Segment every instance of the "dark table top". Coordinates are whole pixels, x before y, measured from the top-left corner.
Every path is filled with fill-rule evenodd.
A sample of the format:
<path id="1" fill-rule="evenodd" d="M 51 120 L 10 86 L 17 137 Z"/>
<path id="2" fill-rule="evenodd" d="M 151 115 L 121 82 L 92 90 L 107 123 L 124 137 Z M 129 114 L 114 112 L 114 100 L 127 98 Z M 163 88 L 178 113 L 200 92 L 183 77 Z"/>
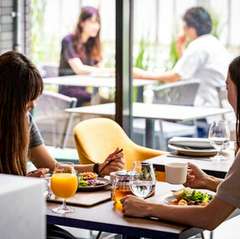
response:
<path id="1" fill-rule="evenodd" d="M 52 208 L 60 205 L 59 204 L 53 203 L 48 203 L 47 218 L 48 223 L 80 228 L 87 229 L 96 230 L 120 234 L 130 236 L 137 237 L 162 238 L 166 238 L 170 239 L 177 238 L 187 238 L 191 236 L 195 235 L 202 231 L 201 229 L 191 227 L 183 225 L 179 225 L 171 223 L 165 222 L 155 219 L 148 219 L 136 218 L 124 217 L 121 212 L 116 210 L 113 205 L 113 201 L 109 201 L 96 206 L 85 208 L 87 207 L 74 206 L 74 212 L 65 215 L 65 216 L 56 214 L 51 211 L 51 207 Z M 165 183 L 157 183 L 157 188 L 155 196 L 148 200 L 158 202 L 171 192 L 172 189 L 176 189 L 180 186 L 176 186 Z M 94 193 L 92 195 L 94 198 Z"/>

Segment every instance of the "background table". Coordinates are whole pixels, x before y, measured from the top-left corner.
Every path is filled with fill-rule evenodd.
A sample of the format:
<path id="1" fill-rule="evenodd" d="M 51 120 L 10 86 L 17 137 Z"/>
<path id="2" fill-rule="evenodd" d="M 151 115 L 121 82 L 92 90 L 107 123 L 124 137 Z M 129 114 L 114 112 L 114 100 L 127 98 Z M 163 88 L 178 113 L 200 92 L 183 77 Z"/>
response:
<path id="1" fill-rule="evenodd" d="M 44 78 L 43 80 L 44 84 L 66 85 L 73 86 L 82 86 L 101 87 L 109 87 L 114 88 L 115 86 L 115 78 L 113 77 L 103 77 L 105 76 L 100 77 L 88 75 L 72 75 L 70 76 L 66 76 L 54 77 Z M 153 80 L 134 79 L 133 82 L 133 86 L 139 87 L 144 86 L 150 85 L 157 84 L 157 81 Z"/>
<path id="2" fill-rule="evenodd" d="M 154 135 L 154 120 L 179 121 L 187 121 L 199 119 L 231 112 L 231 109 L 215 108 L 200 107 L 190 106 L 168 105 L 162 104 L 155 104 L 137 103 L 133 103 L 133 117 L 138 118 L 142 118 L 146 119 L 146 127 L 145 132 L 146 142 L 146 146 L 153 147 Z M 104 104 L 89 106 L 67 109 L 66 111 L 70 113 L 87 114 L 96 115 L 111 116 L 115 116 L 115 103 L 107 103 L 109 104 Z"/>
<path id="3" fill-rule="evenodd" d="M 163 172 L 165 164 L 173 162 L 190 162 L 197 165 L 200 168 L 210 175 L 221 178 L 224 178 L 226 174 L 231 166 L 234 160 L 234 151 L 225 153 L 226 159 L 226 160 L 219 162 L 214 161 L 212 158 L 204 157 L 195 157 L 181 156 L 169 154 L 167 155 L 159 156 L 146 160 L 146 162 L 152 163 L 156 171 L 158 171 Z"/>
<path id="4" fill-rule="evenodd" d="M 202 229 L 195 228 L 188 226 L 164 222 L 159 220 L 141 219 L 137 218 L 123 217 L 122 212 L 116 211 L 113 207 L 113 202 L 107 202 L 90 208 L 78 207 L 73 207 L 75 211 L 72 213 L 67 214 L 63 216 L 61 215 L 55 214 L 49 209 L 58 206 L 58 204 L 52 203 L 48 203 L 47 220 L 48 224 L 55 224 L 92 230 L 96 230 L 108 232 L 121 234 L 125 236 L 143 237 L 154 238 L 162 238 L 175 239 L 179 238 L 184 239 L 202 232 Z M 178 187 L 164 183 L 159 183 L 157 186 L 157 192 L 155 196 L 149 200 L 157 202 L 167 194 L 173 189 L 177 189 Z"/>
<path id="5" fill-rule="evenodd" d="M 44 84 L 64 85 L 73 86 L 94 87 L 94 94 L 98 93 L 98 88 L 102 87 L 115 88 L 115 81 L 116 81 L 114 77 L 101 76 L 97 77 L 98 76 L 84 75 L 72 75 L 68 76 L 54 77 L 44 78 L 43 80 Z M 134 87 L 138 87 L 138 92 L 137 101 L 142 102 L 143 100 L 143 95 L 144 87 L 150 85 L 157 84 L 157 81 L 153 80 L 133 79 L 133 85 Z"/>

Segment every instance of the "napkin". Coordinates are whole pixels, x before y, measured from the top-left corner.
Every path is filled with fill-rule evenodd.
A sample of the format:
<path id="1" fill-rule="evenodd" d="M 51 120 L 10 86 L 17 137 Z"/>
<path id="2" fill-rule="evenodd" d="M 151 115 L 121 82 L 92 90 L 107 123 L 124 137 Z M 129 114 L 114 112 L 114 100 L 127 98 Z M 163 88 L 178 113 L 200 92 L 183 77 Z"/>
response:
<path id="1" fill-rule="evenodd" d="M 168 144 L 170 144 L 174 146 L 183 147 L 181 148 L 199 149 L 211 149 L 215 148 L 210 144 L 210 141 L 206 138 L 199 138 L 181 137 L 172 137 L 168 142 Z"/>

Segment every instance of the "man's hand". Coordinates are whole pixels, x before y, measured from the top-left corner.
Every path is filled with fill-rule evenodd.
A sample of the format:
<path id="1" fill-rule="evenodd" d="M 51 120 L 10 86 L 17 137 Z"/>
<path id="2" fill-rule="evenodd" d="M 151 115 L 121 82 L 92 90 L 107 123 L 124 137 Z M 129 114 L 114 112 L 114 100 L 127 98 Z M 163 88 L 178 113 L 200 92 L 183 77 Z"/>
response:
<path id="1" fill-rule="evenodd" d="M 99 165 L 99 174 L 102 176 L 108 175 L 112 172 L 118 171 L 123 169 L 124 167 L 124 161 L 122 149 L 117 148 L 114 152 L 109 155 L 103 163 Z"/>
<path id="2" fill-rule="evenodd" d="M 140 217 L 145 217 L 150 216 L 149 213 L 150 204 L 143 200 L 131 195 L 129 195 L 122 199 L 121 198 L 121 202 L 123 207 L 123 214 L 127 216 Z"/>

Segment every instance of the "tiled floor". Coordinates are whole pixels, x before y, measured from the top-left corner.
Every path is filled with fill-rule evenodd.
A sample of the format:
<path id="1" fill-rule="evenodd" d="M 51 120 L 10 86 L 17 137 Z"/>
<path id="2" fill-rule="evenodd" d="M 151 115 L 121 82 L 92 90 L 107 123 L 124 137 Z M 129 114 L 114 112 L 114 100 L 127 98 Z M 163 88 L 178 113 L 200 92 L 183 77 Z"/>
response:
<path id="1" fill-rule="evenodd" d="M 214 238 L 212 239 L 240 239 L 240 216 L 238 216 L 234 218 L 227 221 L 222 224 L 216 229 L 215 228 L 214 234 Z"/>

